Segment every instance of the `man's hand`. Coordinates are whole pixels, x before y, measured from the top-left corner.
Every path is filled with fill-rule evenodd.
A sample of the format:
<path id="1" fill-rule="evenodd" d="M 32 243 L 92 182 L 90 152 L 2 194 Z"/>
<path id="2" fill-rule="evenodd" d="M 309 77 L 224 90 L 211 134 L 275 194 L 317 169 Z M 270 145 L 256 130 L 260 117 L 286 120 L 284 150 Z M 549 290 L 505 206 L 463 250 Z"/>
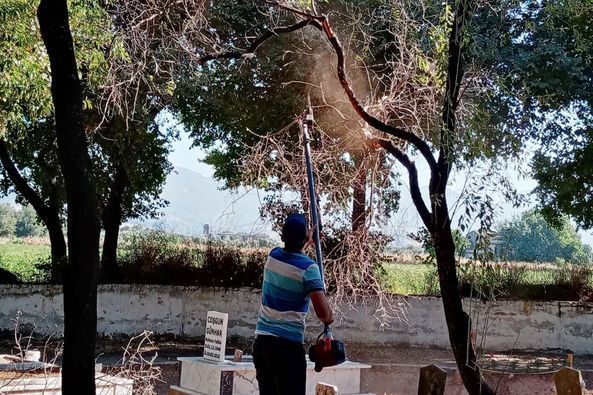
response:
<path id="1" fill-rule="evenodd" d="M 328 325 L 333 323 L 333 313 L 327 301 L 325 294 L 323 290 L 319 290 L 317 291 L 313 291 L 309 294 L 311 298 L 315 312 L 317 316 L 321 322 Z"/>

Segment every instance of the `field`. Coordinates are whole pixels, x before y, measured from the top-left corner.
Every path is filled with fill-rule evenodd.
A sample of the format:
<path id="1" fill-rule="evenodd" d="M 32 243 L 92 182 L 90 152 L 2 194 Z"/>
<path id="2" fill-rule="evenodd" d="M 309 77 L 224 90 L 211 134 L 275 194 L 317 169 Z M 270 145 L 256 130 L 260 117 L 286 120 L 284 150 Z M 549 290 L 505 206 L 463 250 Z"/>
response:
<path id="1" fill-rule="evenodd" d="M 546 299 L 555 297 L 559 299 L 581 299 L 588 296 L 589 290 L 593 285 L 593 274 L 590 268 L 563 264 L 554 265 L 549 264 L 514 263 L 500 264 L 478 265 L 467 262 L 461 264 L 458 268 L 458 275 L 462 284 L 462 294 L 467 295 L 479 292 L 488 297 L 498 298 L 502 297 L 534 299 Z M 383 276 L 385 289 L 394 294 L 419 295 L 439 295 L 437 267 L 428 264 L 400 263 L 388 263 L 383 265 L 384 272 Z"/>
<path id="2" fill-rule="evenodd" d="M 483 296 L 490 298 L 509 297 L 507 298 L 545 299 L 552 298 L 574 300 L 591 298 L 593 286 L 593 273 L 590 268 L 563 264 L 545 264 L 515 263 L 479 265 L 468 261 L 461 261 L 458 271 L 463 296 L 474 295 L 478 292 Z M 434 265 L 418 263 L 421 258 L 403 255 L 387 256 L 380 272 L 384 288 L 388 293 L 410 295 L 438 295 L 439 291 L 437 271 Z M 40 239 L 0 239 L 0 267 L 13 273 L 25 282 L 42 282 L 45 274 L 38 266 L 49 261 L 50 249 L 48 241 Z M 190 259 L 190 266 L 199 265 L 195 260 L 199 257 L 194 253 L 184 255 L 179 243 L 173 242 L 176 247 L 169 251 L 170 243 L 166 242 L 157 246 L 152 245 L 151 253 L 142 258 L 149 261 L 149 266 L 160 259 L 164 259 L 160 255 L 172 255 L 174 265 L 183 265 L 186 259 Z M 213 265 L 223 270 L 218 276 L 228 276 L 227 271 L 233 269 L 230 265 L 223 269 L 222 261 Z M 165 266 L 171 277 L 169 283 L 176 283 L 173 266 Z M 247 256 L 250 251 L 241 249 L 241 255 Z M 185 246 L 194 252 L 196 246 Z M 124 253 L 129 246 L 119 251 Z M 203 259 L 203 253 L 198 255 Z"/>
<path id="3" fill-rule="evenodd" d="M 36 266 L 41 263 L 47 262 L 50 257 L 50 247 L 48 243 L 42 240 L 34 239 L 22 239 L 17 242 L 11 239 L 0 239 L 0 268 L 7 270 L 18 276 L 22 281 L 29 282 L 34 282 L 42 280 L 42 272 Z"/>

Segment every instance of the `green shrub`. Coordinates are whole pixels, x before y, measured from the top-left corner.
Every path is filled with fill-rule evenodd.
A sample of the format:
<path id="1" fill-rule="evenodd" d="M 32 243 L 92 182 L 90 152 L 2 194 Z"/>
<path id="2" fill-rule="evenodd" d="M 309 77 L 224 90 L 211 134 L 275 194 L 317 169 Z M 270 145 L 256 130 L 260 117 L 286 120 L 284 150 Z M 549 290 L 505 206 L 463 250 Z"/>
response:
<path id="1" fill-rule="evenodd" d="M 233 246 L 213 242 L 203 245 L 186 242 L 183 238 L 160 231 L 142 231 L 132 233 L 124 237 L 120 249 L 120 256 L 118 260 L 120 272 L 117 278 L 104 278 L 103 282 L 141 283 L 171 285 L 188 285 L 229 288 L 244 287 L 257 287 L 261 286 L 266 253 L 258 250 L 246 251 Z"/>

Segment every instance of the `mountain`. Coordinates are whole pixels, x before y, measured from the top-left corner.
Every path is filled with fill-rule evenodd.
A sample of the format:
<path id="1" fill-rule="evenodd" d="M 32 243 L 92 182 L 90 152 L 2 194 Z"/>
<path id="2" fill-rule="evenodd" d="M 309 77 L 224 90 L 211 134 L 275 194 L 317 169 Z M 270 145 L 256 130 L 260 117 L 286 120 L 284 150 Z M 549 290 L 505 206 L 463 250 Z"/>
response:
<path id="1" fill-rule="evenodd" d="M 223 184 L 189 169 L 176 167 L 167 179 L 162 195 L 165 200 L 169 201 L 169 205 L 162 210 L 162 215 L 159 219 L 143 221 L 142 224 L 152 227 L 160 227 L 177 233 L 199 235 L 203 233 L 204 225 L 208 224 L 213 232 L 243 232 L 256 233 L 265 231 L 266 227 L 259 218 L 260 199 L 264 195 L 258 195 L 257 191 L 250 191 L 240 190 L 236 192 L 221 190 Z"/>

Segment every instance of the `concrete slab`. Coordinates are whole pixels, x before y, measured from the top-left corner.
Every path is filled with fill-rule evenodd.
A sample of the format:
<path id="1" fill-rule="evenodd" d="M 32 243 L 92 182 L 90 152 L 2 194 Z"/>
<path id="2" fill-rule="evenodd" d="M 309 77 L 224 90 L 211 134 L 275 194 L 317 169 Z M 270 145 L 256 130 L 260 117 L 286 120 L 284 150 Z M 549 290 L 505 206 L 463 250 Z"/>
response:
<path id="1" fill-rule="evenodd" d="M 255 368 L 251 361 L 237 362 L 227 361 L 223 363 L 214 363 L 199 357 L 181 357 L 177 359 L 182 363 L 180 383 L 179 387 L 208 395 L 218 395 L 224 393 L 231 393 L 235 395 L 247 395 L 258 394 L 258 386 Z M 336 366 L 324 368 L 321 372 L 315 372 L 313 363 L 307 362 L 307 394 L 315 394 L 315 387 L 318 382 L 322 382 L 337 386 L 341 395 L 360 394 L 361 374 L 362 369 L 371 369 L 370 365 L 347 361 L 342 364 Z M 227 373 L 233 373 L 230 377 Z"/>
<path id="2" fill-rule="evenodd" d="M 37 395 L 61 395 L 61 376 L 57 375 L 50 375 L 43 377 L 27 377 L 27 376 L 11 379 L 0 380 L 0 393 L 4 395 L 18 394 Z M 101 373 L 96 373 L 96 395 L 132 395 L 133 391 L 133 380 L 124 378 L 106 375 Z"/>

